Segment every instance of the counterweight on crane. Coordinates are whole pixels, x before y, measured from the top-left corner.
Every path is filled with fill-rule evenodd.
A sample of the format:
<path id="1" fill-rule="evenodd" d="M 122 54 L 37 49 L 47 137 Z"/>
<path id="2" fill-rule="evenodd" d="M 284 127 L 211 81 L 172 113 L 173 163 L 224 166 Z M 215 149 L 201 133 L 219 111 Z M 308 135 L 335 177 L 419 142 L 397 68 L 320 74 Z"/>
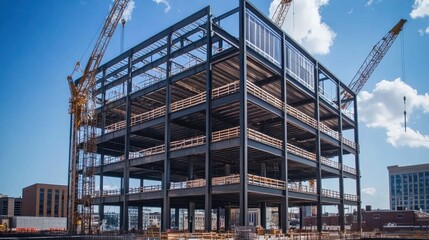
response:
<path id="1" fill-rule="evenodd" d="M 71 94 L 69 112 L 72 118 L 72 126 L 70 150 L 69 187 L 68 226 L 69 233 L 73 234 L 77 233 L 79 224 L 81 233 L 92 233 L 92 227 L 93 207 L 92 202 L 95 186 L 95 179 L 94 172 L 95 162 L 97 157 L 95 139 L 97 126 L 94 112 L 96 103 L 95 88 L 97 69 L 99 65 L 111 38 L 120 20 L 129 0 L 115 0 L 92 52 L 81 77 L 78 81 L 74 82 L 71 75 L 67 77 L 68 82 Z M 81 65 L 77 62 L 75 70 Z"/>
<path id="2" fill-rule="evenodd" d="M 274 13 L 272 19 L 277 26 L 282 27 L 289 9 L 292 2 L 292 0 L 281 0 Z"/>
<path id="3" fill-rule="evenodd" d="M 354 93 L 358 94 L 370 77 L 375 69 L 383 58 L 403 28 L 404 24 L 406 23 L 406 19 L 401 19 L 379 42 L 375 45 L 354 77 L 348 86 Z M 351 102 L 350 96 L 343 93 L 341 109 L 345 109 L 349 106 Z"/>

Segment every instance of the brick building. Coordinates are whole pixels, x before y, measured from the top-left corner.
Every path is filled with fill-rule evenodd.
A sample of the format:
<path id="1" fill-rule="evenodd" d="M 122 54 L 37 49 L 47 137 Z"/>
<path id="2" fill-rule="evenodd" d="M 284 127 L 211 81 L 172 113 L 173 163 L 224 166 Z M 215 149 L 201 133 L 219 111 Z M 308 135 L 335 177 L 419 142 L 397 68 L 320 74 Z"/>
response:
<path id="1" fill-rule="evenodd" d="M 67 217 L 67 196 L 68 188 L 66 185 L 62 185 L 42 184 L 38 183 L 27 187 L 23 189 L 23 196 L 22 211 L 24 216 L 55 217 Z"/>

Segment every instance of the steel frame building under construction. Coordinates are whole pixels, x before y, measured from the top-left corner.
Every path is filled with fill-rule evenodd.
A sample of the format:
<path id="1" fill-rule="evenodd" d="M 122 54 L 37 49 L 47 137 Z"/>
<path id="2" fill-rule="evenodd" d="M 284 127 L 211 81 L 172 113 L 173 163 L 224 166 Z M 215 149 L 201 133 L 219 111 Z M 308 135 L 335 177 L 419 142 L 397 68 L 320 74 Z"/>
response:
<path id="1" fill-rule="evenodd" d="M 102 220 L 105 206 L 120 206 L 121 229 L 128 231 L 129 207 L 138 207 L 141 227 L 143 207 L 161 207 L 161 232 L 171 228 L 171 210 L 184 209 L 188 210 L 189 231 L 194 231 L 194 209 L 202 209 L 205 213 L 205 232 L 220 227 L 211 225 L 213 209 L 223 214 L 226 230 L 231 228 L 231 208 L 239 213 L 238 225 L 249 226 L 248 208 L 260 208 L 260 224 L 267 229 L 267 207 L 277 207 L 279 211 L 278 225 L 285 233 L 288 229 L 287 211 L 291 207 L 312 206 L 317 208 L 317 230 L 322 232 L 322 207 L 326 205 L 338 205 L 339 223 L 344 231 L 344 206 L 351 205 L 361 209 L 357 111 L 355 94 L 270 20 L 246 1 L 240 1 L 239 7 L 217 17 L 213 16 L 209 7 L 204 8 L 125 52 L 100 67 L 96 81 L 97 109 L 97 160 L 77 172 L 82 175 L 90 168 L 99 181 L 92 195 L 92 204 L 97 205 Z M 104 190 L 106 176 L 120 179 L 121 187 L 117 190 Z M 340 108 L 345 95 L 353 102 L 351 111 Z M 324 182 L 336 183 L 337 189 L 327 189 Z M 350 182 L 353 187 L 345 193 L 345 181 Z M 361 215 L 357 210 L 357 224 L 360 229 Z"/>

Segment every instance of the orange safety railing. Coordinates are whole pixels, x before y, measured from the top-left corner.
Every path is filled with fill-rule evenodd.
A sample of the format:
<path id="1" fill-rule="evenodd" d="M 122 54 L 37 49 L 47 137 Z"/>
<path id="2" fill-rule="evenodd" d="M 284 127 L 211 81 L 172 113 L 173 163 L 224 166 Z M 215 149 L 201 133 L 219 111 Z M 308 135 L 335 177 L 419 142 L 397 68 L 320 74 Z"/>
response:
<path id="1" fill-rule="evenodd" d="M 357 172 L 356 169 L 345 165 L 343 165 L 343 171 L 348 172 L 352 174 L 356 175 Z"/>
<path id="2" fill-rule="evenodd" d="M 147 192 L 160 191 L 162 190 L 162 186 L 160 185 L 153 185 L 149 186 L 145 186 L 133 188 L 130 188 L 129 193 L 130 194 L 142 193 Z"/>
<path id="3" fill-rule="evenodd" d="M 286 109 L 289 114 L 299 120 L 314 128 L 317 128 L 317 121 L 313 118 L 304 113 L 297 109 L 287 104 L 286 105 Z"/>
<path id="4" fill-rule="evenodd" d="M 337 191 L 332 190 L 328 189 L 322 189 L 322 196 L 333 198 L 341 199 L 340 198 L 340 193 Z"/>
<path id="5" fill-rule="evenodd" d="M 275 107 L 281 110 L 283 110 L 284 109 L 284 105 L 282 101 L 276 97 L 249 81 L 247 81 L 247 91 L 253 95 L 269 103 Z"/>
<path id="6" fill-rule="evenodd" d="M 305 150 L 289 143 L 287 145 L 287 151 L 293 154 L 306 158 L 310 160 L 316 161 L 316 154 L 313 153 Z"/>
<path id="7" fill-rule="evenodd" d="M 179 111 L 186 108 L 199 104 L 205 102 L 206 98 L 206 94 L 207 93 L 203 92 L 201 93 L 200 93 L 191 97 L 181 100 L 175 102 L 171 104 L 171 110 L 172 112 Z"/>
<path id="8" fill-rule="evenodd" d="M 344 198 L 345 200 L 354 201 L 358 201 L 359 199 L 360 198 L 356 195 L 350 194 L 344 194 Z"/>
<path id="9" fill-rule="evenodd" d="M 222 185 L 235 184 L 240 182 L 240 176 L 239 174 L 235 174 L 233 175 L 217 177 L 212 178 L 212 185 Z"/>
<path id="10" fill-rule="evenodd" d="M 289 114 L 294 117 L 310 126 L 316 129 L 318 125 L 316 120 L 308 115 L 289 105 L 285 104 L 279 99 L 251 82 L 247 81 L 248 89 L 247 87 L 249 93 L 269 103 L 280 110 L 286 109 Z M 206 92 L 202 92 L 194 96 L 172 103 L 171 108 L 172 112 L 178 111 L 201 103 L 204 103 L 206 99 Z M 166 111 L 165 106 L 163 106 L 147 112 L 131 117 L 131 126 L 139 124 L 145 121 L 159 117 L 164 116 Z M 239 81 L 235 81 L 231 83 L 212 90 L 212 98 L 214 99 L 239 91 Z M 323 123 L 319 121 L 319 127 L 320 131 L 338 140 L 339 140 L 339 135 L 337 131 L 333 130 Z M 125 128 L 126 123 L 124 120 L 110 125 L 105 128 L 106 133 Z M 356 150 L 355 143 L 343 137 L 342 142 Z"/>
<path id="11" fill-rule="evenodd" d="M 321 159 L 322 164 L 338 169 L 341 169 L 341 164 L 338 162 L 334 161 L 322 156 L 320 159 Z"/>
<path id="12" fill-rule="evenodd" d="M 311 187 L 304 185 L 298 184 L 300 183 L 290 182 L 292 183 L 288 183 L 288 190 L 292 192 L 306 193 L 309 194 L 317 194 L 317 189 L 313 187 Z"/>
<path id="13" fill-rule="evenodd" d="M 227 95 L 234 93 L 239 91 L 239 81 L 235 81 L 233 82 L 228 84 L 214 89 L 212 91 L 212 98 L 214 99 Z"/>
<path id="14" fill-rule="evenodd" d="M 239 127 L 234 127 L 232 128 L 226 129 L 218 131 L 212 133 L 212 142 L 216 142 L 228 139 L 233 138 L 239 137 L 240 130 Z"/>
<path id="15" fill-rule="evenodd" d="M 276 179 L 259 176 L 258 175 L 248 174 L 248 183 L 252 185 L 260 186 L 278 189 L 284 190 L 286 188 L 285 181 L 280 180 Z"/>
<path id="16" fill-rule="evenodd" d="M 199 136 L 195 137 L 187 139 L 174 141 L 170 143 L 170 146 L 171 150 L 177 150 L 190 147 L 201 145 L 205 143 L 205 136 Z"/>
<path id="17" fill-rule="evenodd" d="M 248 136 L 249 138 L 266 144 L 277 148 L 282 149 L 283 142 L 280 140 L 262 133 L 261 133 L 250 128 L 248 128 Z"/>
<path id="18" fill-rule="evenodd" d="M 196 180 L 192 180 L 180 182 L 172 182 L 170 186 L 170 189 L 179 189 L 192 188 L 203 187 L 207 184 L 206 183 L 205 179 L 194 179 Z"/>
<path id="19" fill-rule="evenodd" d="M 286 181 L 251 174 L 247 174 L 248 184 L 256 186 L 260 186 L 270 188 L 284 190 L 286 189 Z M 196 179 L 194 180 L 185 181 L 181 182 L 171 182 L 170 189 L 182 189 L 203 187 L 207 184 L 205 179 Z M 233 175 L 217 177 L 212 178 L 212 185 L 215 186 L 232 184 L 236 184 L 240 183 L 240 174 L 235 174 Z M 288 182 L 287 185 L 289 191 L 310 194 L 317 194 L 316 188 L 304 185 L 294 182 Z M 153 185 L 151 186 L 147 186 L 132 188 L 131 187 L 128 194 L 134 194 L 148 192 L 159 191 L 163 190 L 161 185 Z M 327 197 L 333 198 L 340 199 L 340 192 L 328 189 L 322 189 L 322 196 Z M 121 195 L 121 192 L 118 188 L 117 190 L 104 190 L 102 196 L 112 196 Z M 344 199 L 352 201 L 358 201 L 358 196 L 351 194 L 344 194 Z M 100 191 L 94 191 L 94 197 L 100 197 Z"/>

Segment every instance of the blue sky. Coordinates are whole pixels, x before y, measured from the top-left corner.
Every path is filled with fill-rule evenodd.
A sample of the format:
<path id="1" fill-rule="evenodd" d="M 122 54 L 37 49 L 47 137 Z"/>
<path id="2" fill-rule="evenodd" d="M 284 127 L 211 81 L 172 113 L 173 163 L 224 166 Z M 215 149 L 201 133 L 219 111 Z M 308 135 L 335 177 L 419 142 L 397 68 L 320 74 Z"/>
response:
<path id="1" fill-rule="evenodd" d="M 363 89 L 359 103 L 362 183 L 363 205 L 370 204 L 375 208 L 388 208 L 388 191 L 387 166 L 427 163 L 429 154 L 429 129 L 427 124 L 429 108 L 429 87 L 427 74 L 429 54 L 429 0 L 357 0 L 351 1 L 329 0 L 296 0 L 289 12 L 284 29 L 297 39 L 343 82 L 349 83 L 374 44 L 401 18 L 408 19 L 403 34 L 405 62 L 401 61 L 401 38 L 396 41 Z M 42 1 L 2 0 L 0 4 L 0 68 L 2 72 L 0 80 L 0 193 L 19 197 L 23 187 L 39 182 L 46 183 L 67 184 L 69 126 L 68 103 L 69 93 L 66 78 L 78 60 L 87 61 L 92 45 L 87 49 L 109 10 L 110 0 L 81 1 L 68 1 L 46 0 Z M 125 49 L 129 48 L 207 5 L 211 5 L 216 16 L 237 6 L 239 1 L 231 0 L 208 1 L 204 0 L 135 0 L 135 8 L 125 30 Z M 120 30 L 118 28 L 106 52 L 103 63 L 120 54 Z M 278 0 L 250 0 L 255 6 L 268 16 Z M 402 128 L 403 94 L 407 95 L 408 124 L 409 128 L 405 135 Z M 404 75 L 401 69 L 402 63 L 406 64 Z"/>

